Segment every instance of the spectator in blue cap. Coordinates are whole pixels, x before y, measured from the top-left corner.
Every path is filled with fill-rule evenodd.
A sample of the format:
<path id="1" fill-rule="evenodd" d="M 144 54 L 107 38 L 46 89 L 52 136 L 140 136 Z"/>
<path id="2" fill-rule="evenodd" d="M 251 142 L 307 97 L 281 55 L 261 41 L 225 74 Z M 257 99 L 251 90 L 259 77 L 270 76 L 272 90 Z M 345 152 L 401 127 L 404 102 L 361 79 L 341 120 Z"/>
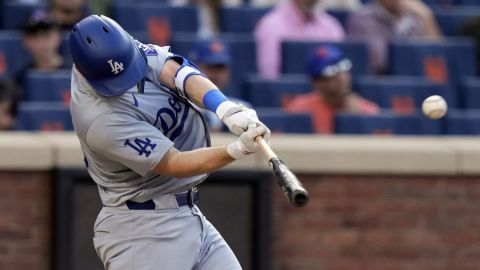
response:
<path id="1" fill-rule="evenodd" d="M 227 44 L 217 39 L 203 39 L 196 42 L 193 46 L 189 54 L 189 57 L 199 68 L 219 89 L 224 90 L 227 88 L 230 81 L 231 73 L 230 68 L 231 58 L 230 49 Z M 209 125 L 210 131 L 221 131 L 223 127 L 223 124 L 219 118 L 212 112 L 205 110 L 204 115 Z M 247 107 L 251 107 L 250 103 L 231 97 L 227 97 L 231 100 L 238 103 L 241 103 Z"/>
<path id="2" fill-rule="evenodd" d="M 43 10 L 39 9 L 34 11 L 25 22 L 22 29 L 23 35 L 23 44 L 31 57 L 30 61 L 27 63 L 16 73 L 15 78 L 18 85 L 23 87 L 24 85 L 27 73 L 31 70 L 42 71 L 52 71 L 62 69 L 71 68 L 71 64 L 66 61 L 59 51 L 61 45 L 62 35 L 58 24 L 53 17 Z"/>
<path id="3" fill-rule="evenodd" d="M 307 94 L 297 96 L 286 104 L 286 110 L 293 112 L 307 112 L 311 114 L 316 133 L 324 133 L 328 134 L 334 132 L 334 117 L 336 112 L 343 112 L 369 114 L 375 114 L 379 112 L 379 107 L 375 104 L 363 98 L 352 91 L 350 68 L 352 68 L 352 63 L 343 53 L 338 47 L 331 45 L 324 45 L 316 48 L 309 53 L 307 59 L 306 67 L 311 80 L 312 92 Z"/>

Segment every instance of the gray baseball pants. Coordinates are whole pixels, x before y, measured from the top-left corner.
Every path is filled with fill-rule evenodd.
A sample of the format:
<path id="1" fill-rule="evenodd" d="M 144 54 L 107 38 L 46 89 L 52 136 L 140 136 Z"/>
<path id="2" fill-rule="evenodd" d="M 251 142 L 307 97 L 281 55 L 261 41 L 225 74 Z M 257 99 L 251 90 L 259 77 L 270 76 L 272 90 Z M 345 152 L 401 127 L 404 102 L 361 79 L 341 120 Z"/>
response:
<path id="1" fill-rule="evenodd" d="M 163 198 L 161 204 L 154 210 L 130 210 L 126 207 L 104 207 L 100 212 L 94 225 L 94 246 L 106 270 L 235 270 L 242 268 L 231 249 L 213 225 L 206 219 L 197 206 L 192 207 L 186 206 L 179 207 L 175 200 L 171 198 Z"/>

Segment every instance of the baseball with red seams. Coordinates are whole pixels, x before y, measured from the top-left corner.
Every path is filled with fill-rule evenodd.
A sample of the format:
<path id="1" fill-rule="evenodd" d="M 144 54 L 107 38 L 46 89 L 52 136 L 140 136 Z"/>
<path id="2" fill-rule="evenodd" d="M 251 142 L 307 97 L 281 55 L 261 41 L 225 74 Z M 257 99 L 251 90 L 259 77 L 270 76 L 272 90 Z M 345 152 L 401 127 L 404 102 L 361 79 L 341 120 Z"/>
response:
<path id="1" fill-rule="evenodd" d="M 444 98 L 438 95 L 432 95 L 424 100 L 422 106 L 422 110 L 425 116 L 426 115 L 428 118 L 433 119 L 439 119 L 443 117 L 447 112 L 447 108 L 448 108 L 447 104 Z"/>

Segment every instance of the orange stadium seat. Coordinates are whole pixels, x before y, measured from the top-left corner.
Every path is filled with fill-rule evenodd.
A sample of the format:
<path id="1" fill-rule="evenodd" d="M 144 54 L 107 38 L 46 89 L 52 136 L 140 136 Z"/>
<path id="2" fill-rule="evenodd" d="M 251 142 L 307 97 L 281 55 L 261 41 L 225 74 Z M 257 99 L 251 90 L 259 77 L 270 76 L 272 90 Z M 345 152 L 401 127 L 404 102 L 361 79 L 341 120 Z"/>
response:
<path id="1" fill-rule="evenodd" d="M 387 76 L 383 77 L 363 76 L 356 79 L 354 90 L 358 92 L 364 97 L 376 103 L 381 107 L 391 109 L 396 113 L 405 114 L 412 113 L 421 108 L 421 105 L 424 99 L 432 95 L 439 95 L 445 98 L 450 107 L 458 107 L 457 94 L 449 84 L 432 82 L 427 79 L 422 77 L 400 76 Z"/>
<path id="2" fill-rule="evenodd" d="M 53 101 L 62 102 L 67 105 L 70 103 L 70 78 L 71 70 L 59 70 L 57 71 L 50 72 L 36 71 L 31 71 L 26 75 L 26 79 L 24 91 L 23 100 L 28 101 Z"/>
<path id="3" fill-rule="evenodd" d="M 435 82 L 457 84 L 463 77 L 476 75 L 475 50 L 474 42 L 468 39 L 450 38 L 440 42 L 418 41 L 398 41 L 390 43 L 390 49 L 389 53 L 390 57 L 389 63 L 391 75 L 424 76 Z"/>
<path id="4" fill-rule="evenodd" d="M 73 130 L 73 126 L 69 110 L 70 109 L 61 102 L 22 102 L 19 106 L 16 124 L 16 130 L 37 131 L 54 131 Z"/>

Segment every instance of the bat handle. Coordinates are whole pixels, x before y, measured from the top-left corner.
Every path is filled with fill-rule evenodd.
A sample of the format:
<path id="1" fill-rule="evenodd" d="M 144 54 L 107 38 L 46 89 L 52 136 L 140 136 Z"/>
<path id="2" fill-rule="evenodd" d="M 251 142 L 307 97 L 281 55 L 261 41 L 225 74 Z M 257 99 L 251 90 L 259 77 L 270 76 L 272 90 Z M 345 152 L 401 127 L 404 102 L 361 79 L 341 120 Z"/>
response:
<path id="1" fill-rule="evenodd" d="M 255 138 L 255 140 L 258 144 L 265 157 L 267 160 L 271 160 L 272 158 L 276 158 L 278 157 L 270 147 L 263 137 L 259 136 Z"/>

